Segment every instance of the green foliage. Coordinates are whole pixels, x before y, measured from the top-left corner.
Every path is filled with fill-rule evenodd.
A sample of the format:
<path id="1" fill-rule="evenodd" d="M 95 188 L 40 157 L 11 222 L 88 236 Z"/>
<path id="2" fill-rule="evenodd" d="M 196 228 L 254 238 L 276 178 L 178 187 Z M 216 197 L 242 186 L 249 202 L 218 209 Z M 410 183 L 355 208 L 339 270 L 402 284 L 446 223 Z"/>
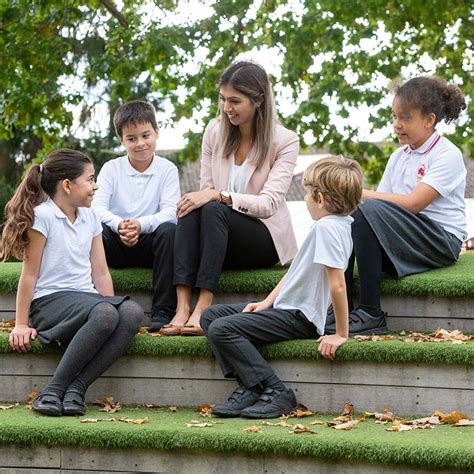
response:
<path id="1" fill-rule="evenodd" d="M 150 100 L 158 110 L 171 110 L 166 124 L 200 113 L 205 123 L 216 114 L 216 84 L 223 69 L 243 53 L 267 47 L 282 57 L 281 74 L 273 78 L 276 91 L 289 88 L 296 112 L 280 116 L 281 121 L 300 135 L 303 148 L 307 145 L 305 132 L 313 131 L 315 147 L 355 157 L 363 164 L 370 184 L 379 179 L 392 145 L 378 145 L 358 140 L 358 126 L 345 123 L 342 130 L 334 124 L 333 116 L 350 117 L 359 106 L 374 107 L 368 126 L 375 130 L 389 123 L 390 111 L 386 101 L 390 81 L 414 74 L 435 74 L 461 84 L 467 96 L 473 97 L 472 64 L 473 6 L 471 1 L 433 0 L 429 6 L 421 6 L 418 0 L 401 2 L 375 0 L 345 2 L 300 0 L 301 9 L 286 0 L 220 0 L 212 4 L 212 14 L 205 18 L 180 21 L 173 18 L 173 9 L 187 7 L 179 2 L 123 0 L 119 10 L 111 0 L 78 1 L 0 0 L 0 60 L 2 67 L 0 78 L 0 147 L 10 150 L 4 158 L 0 152 L 0 169 L 11 183 L 18 181 L 24 161 L 42 158 L 50 149 L 65 145 L 80 146 L 92 155 L 98 166 L 114 154 L 118 144 L 110 121 L 105 131 L 92 131 L 88 140 L 73 138 L 71 105 L 82 105 L 81 126 L 90 127 L 97 106 L 106 106 L 111 116 L 120 103 L 135 98 Z M 467 112 L 467 121 L 455 129 L 453 141 L 471 155 L 474 149 L 473 106 Z M 197 159 L 202 133 L 188 132 L 188 147 L 181 152 L 180 160 Z M 2 160 L 9 160 L 10 166 L 2 166 Z"/>

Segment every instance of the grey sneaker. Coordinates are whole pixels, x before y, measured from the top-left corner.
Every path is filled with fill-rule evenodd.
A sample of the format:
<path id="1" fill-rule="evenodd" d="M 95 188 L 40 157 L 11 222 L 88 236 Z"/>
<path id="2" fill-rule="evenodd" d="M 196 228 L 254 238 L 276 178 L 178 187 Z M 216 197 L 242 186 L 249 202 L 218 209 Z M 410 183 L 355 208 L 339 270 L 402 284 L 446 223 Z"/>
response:
<path id="1" fill-rule="evenodd" d="M 349 336 L 368 334 L 383 334 L 388 332 L 385 317 L 387 313 L 380 311 L 380 314 L 374 316 L 363 309 L 359 307 L 350 312 L 349 317 Z M 326 324 L 325 329 L 325 334 L 335 334 L 336 330 L 336 326 L 335 322 L 332 324 Z"/>
<path id="2" fill-rule="evenodd" d="M 225 404 L 215 406 L 212 411 L 212 414 L 222 417 L 239 417 L 243 409 L 253 405 L 257 400 L 259 398 L 260 394 L 251 391 L 246 389 L 245 387 L 240 386 L 235 389 L 228 399 L 228 402 Z"/>
<path id="3" fill-rule="evenodd" d="M 288 414 L 296 409 L 297 403 L 293 390 L 289 389 L 281 391 L 277 391 L 271 388 L 267 388 L 262 393 L 256 402 L 251 406 L 241 411 L 241 416 L 245 418 L 277 418 L 283 415 Z"/>

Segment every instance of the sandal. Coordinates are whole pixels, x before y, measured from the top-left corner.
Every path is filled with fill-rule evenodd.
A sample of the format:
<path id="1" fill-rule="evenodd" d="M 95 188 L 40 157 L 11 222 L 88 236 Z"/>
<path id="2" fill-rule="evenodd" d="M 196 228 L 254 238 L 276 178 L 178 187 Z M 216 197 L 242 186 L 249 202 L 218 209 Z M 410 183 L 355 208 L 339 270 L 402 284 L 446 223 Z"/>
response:
<path id="1" fill-rule="evenodd" d="M 61 399 L 57 394 L 53 393 L 42 393 L 35 398 L 32 403 L 32 409 L 37 412 L 50 416 L 61 416 L 63 411 L 63 407 Z"/>
<path id="2" fill-rule="evenodd" d="M 158 331 L 160 335 L 167 336 L 173 336 L 180 335 L 180 331 L 182 330 L 183 326 L 181 325 L 175 325 L 171 323 L 163 325 L 159 331 Z"/>
<path id="3" fill-rule="evenodd" d="M 63 409 L 62 414 L 68 416 L 81 416 L 85 414 L 86 408 L 84 396 L 82 393 L 75 389 L 71 389 L 66 392 L 64 396 L 63 403 Z"/>
<path id="4" fill-rule="evenodd" d="M 192 325 L 186 325 L 181 328 L 180 335 L 185 336 L 203 336 L 205 335 L 204 331 L 201 327 Z"/>

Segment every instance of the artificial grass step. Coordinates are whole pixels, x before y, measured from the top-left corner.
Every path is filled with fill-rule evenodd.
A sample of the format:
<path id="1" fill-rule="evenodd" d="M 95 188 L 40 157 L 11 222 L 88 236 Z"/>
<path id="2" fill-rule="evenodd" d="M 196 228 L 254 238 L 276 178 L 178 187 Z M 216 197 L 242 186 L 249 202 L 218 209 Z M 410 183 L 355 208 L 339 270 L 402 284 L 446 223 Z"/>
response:
<path id="1" fill-rule="evenodd" d="M 474 365 L 474 340 L 461 344 L 454 344 L 450 342 L 405 342 L 402 336 L 402 340 L 364 341 L 358 341 L 352 338 L 337 351 L 337 361 L 360 361 L 386 363 L 421 363 L 434 365 L 443 364 Z M 211 358 L 213 355 L 205 337 L 155 337 L 148 334 L 137 334 L 134 339 L 133 343 L 128 351 L 128 355 L 163 358 L 176 356 L 189 357 L 202 357 Z M 264 357 L 270 359 L 321 360 L 315 341 L 310 339 L 286 341 L 262 346 L 260 350 Z M 34 340 L 30 351 L 35 354 L 41 354 L 61 351 L 55 346 L 45 346 Z M 0 332 L 0 353 L 13 353 L 8 344 L 8 333 Z"/>
<path id="2" fill-rule="evenodd" d="M 382 293 L 386 295 L 419 296 L 425 296 L 434 295 L 440 297 L 474 297 L 474 252 L 468 252 L 461 256 L 456 264 L 446 268 L 434 270 L 420 274 L 412 275 L 399 279 L 385 278 L 382 283 Z M 274 267 L 269 269 L 253 270 L 234 270 L 224 271 L 221 276 L 217 293 L 269 293 L 287 271 L 287 267 Z M 139 268 L 129 268 L 131 269 L 111 270 L 115 288 L 119 292 L 152 292 L 152 277 L 151 270 Z M 16 291 L 21 269 L 21 263 L 0 263 L 0 293 L 11 293 Z"/>
<path id="3" fill-rule="evenodd" d="M 474 427 L 455 428 L 450 425 L 439 425 L 430 430 L 415 430 L 407 432 L 386 432 L 387 425 L 377 424 L 372 420 L 359 423 L 350 431 L 334 430 L 325 425 L 309 425 L 314 419 L 326 421 L 333 420 L 333 415 L 318 414 L 310 418 L 286 420 L 292 424 L 300 423 L 314 430 L 316 434 L 290 434 L 288 427 L 265 426 L 258 420 L 203 418 L 193 409 L 178 408 L 175 413 L 166 408 L 124 407 L 121 411 L 112 415 L 100 412 L 97 406 L 89 407 L 84 418 L 108 419 L 113 417 L 148 418 L 148 422 L 140 425 L 118 422 L 81 423 L 81 418 L 52 418 L 39 415 L 21 405 L 5 411 L 0 410 L 0 445 L 34 446 L 66 446 L 107 449 L 117 448 L 132 456 L 133 448 L 144 448 L 150 450 L 176 450 L 178 456 L 181 449 L 193 450 L 203 455 L 212 452 L 226 453 L 229 457 L 242 452 L 259 456 L 268 455 L 278 455 L 296 459 L 303 457 L 320 458 L 333 461 L 366 462 L 380 464 L 381 470 L 386 463 L 429 469 L 474 470 Z M 212 423 L 212 427 L 192 428 L 185 426 L 193 420 Z M 261 433 L 244 432 L 245 428 L 252 425 L 262 426 Z"/>

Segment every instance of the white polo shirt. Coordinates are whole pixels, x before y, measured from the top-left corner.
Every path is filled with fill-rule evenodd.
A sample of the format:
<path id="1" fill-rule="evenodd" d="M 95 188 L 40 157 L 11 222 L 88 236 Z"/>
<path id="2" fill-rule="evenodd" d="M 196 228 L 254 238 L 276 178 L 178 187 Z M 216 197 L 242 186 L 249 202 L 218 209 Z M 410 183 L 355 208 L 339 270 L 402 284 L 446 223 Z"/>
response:
<path id="1" fill-rule="evenodd" d="M 325 267 L 329 267 L 346 270 L 353 246 L 351 234 L 351 224 L 354 218 L 347 216 L 329 215 L 316 221 L 293 261 L 286 275 L 283 286 L 273 305 L 274 308 L 289 309 L 298 309 L 304 313 L 308 320 L 315 325 L 320 335 L 324 334 L 327 311 L 330 301 L 330 289 Z"/>
<path id="2" fill-rule="evenodd" d="M 32 228 L 46 237 L 46 243 L 43 253 L 33 299 L 39 298 L 60 291 L 79 291 L 97 293 L 92 281 L 90 256 L 92 241 L 94 237 L 101 234 L 102 228 L 100 220 L 92 209 L 84 207 L 77 208 L 77 217 L 73 225 L 53 200 L 49 199 L 34 208 L 35 219 Z"/>
<path id="3" fill-rule="evenodd" d="M 461 151 L 446 138 L 441 136 L 435 131 L 425 143 L 415 150 L 408 145 L 398 148 L 390 157 L 377 191 L 393 193 L 410 194 L 420 182 L 429 185 L 441 195 L 420 212 L 439 224 L 447 231 L 453 234 L 462 242 L 467 236 L 467 227 L 464 197 L 467 173 Z"/>
<path id="4" fill-rule="evenodd" d="M 168 222 L 176 223 L 176 205 L 181 196 L 177 167 L 168 160 L 156 155 L 147 170 L 140 172 L 131 166 L 127 155 L 112 160 L 104 164 L 97 178 L 98 189 L 95 194 L 92 206 L 104 224 L 108 225 L 113 231 L 118 232 L 118 225 L 124 218 L 135 218 L 139 220 L 142 234 L 154 232 L 161 223 Z"/>

